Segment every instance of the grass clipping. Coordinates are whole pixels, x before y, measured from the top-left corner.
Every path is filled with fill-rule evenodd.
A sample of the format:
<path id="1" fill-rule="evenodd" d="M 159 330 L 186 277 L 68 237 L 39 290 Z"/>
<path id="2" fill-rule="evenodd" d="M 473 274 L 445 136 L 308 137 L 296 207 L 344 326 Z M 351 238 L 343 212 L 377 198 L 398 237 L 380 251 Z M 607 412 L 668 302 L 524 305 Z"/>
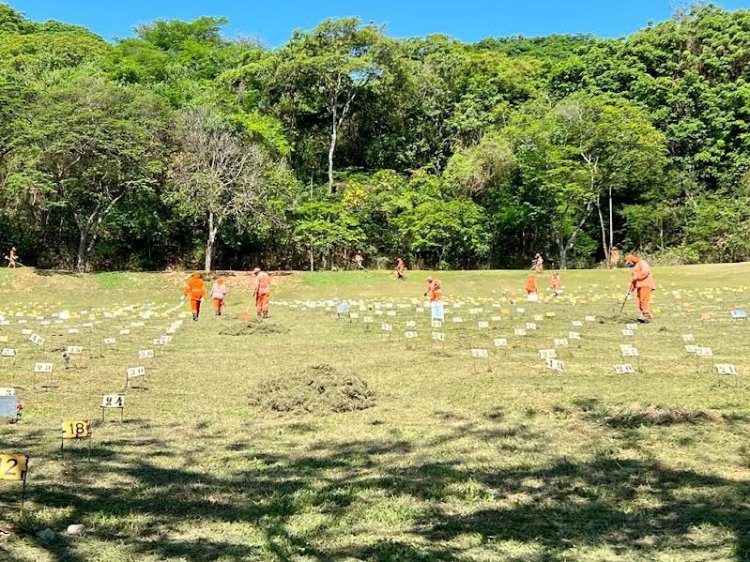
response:
<path id="1" fill-rule="evenodd" d="M 264 410 L 281 413 L 314 413 L 318 414 L 348 412 L 367 409 L 374 406 L 374 393 L 369 389 L 366 381 L 354 375 L 341 373 L 329 365 L 315 365 L 301 368 L 291 372 L 267 378 L 259 383 L 250 404 Z"/>
<path id="2" fill-rule="evenodd" d="M 266 320 L 253 319 L 249 321 L 244 321 L 234 322 L 222 328 L 219 333 L 222 335 L 233 336 L 258 335 L 278 334 L 289 333 L 288 329 L 284 327 Z"/>

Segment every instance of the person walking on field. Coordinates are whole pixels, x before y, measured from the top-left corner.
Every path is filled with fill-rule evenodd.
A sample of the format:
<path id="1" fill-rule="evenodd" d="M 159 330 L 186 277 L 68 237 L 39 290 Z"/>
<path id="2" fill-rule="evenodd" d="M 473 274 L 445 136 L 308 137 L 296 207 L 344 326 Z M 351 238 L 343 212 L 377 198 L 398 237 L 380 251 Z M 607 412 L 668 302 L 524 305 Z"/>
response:
<path id="1" fill-rule="evenodd" d="M 406 271 L 405 265 L 403 260 L 401 257 L 397 258 L 397 263 L 395 271 L 397 276 L 397 279 L 401 280 L 405 280 L 405 269 Z"/>
<path id="2" fill-rule="evenodd" d="M 649 323 L 653 318 L 650 308 L 652 293 L 656 290 L 656 286 L 650 265 L 644 260 L 632 254 L 625 256 L 625 266 L 632 269 L 631 276 L 631 281 L 628 292 L 629 296 L 633 291 L 637 291 L 638 305 L 642 316 L 637 320 L 642 323 Z"/>
<path id="3" fill-rule="evenodd" d="M 533 267 L 532 268 L 538 273 L 542 273 L 544 269 L 544 261 L 542 256 L 540 253 L 536 253 L 534 257 L 533 263 Z"/>
<path id="4" fill-rule="evenodd" d="M 270 290 L 270 275 L 266 272 L 256 267 L 253 271 L 256 281 L 253 293 L 255 298 L 256 310 L 259 317 L 264 318 L 268 318 L 269 314 Z"/>
<path id="5" fill-rule="evenodd" d="M 528 277 L 525 284 L 525 290 L 529 301 L 534 301 L 538 300 L 538 286 L 536 274 L 532 272 Z"/>
<path id="6" fill-rule="evenodd" d="M 354 257 L 354 261 L 356 265 L 357 269 L 362 270 L 366 269 L 363 265 L 364 258 L 360 252 L 357 252 Z"/>
<path id="7" fill-rule="evenodd" d="M 562 287 L 561 280 L 558 272 L 554 272 L 551 277 L 551 289 L 554 296 L 557 297 Z"/>
<path id="8" fill-rule="evenodd" d="M 427 290 L 423 296 L 428 297 L 431 303 L 436 302 L 442 301 L 443 298 L 442 285 L 440 280 L 434 279 L 431 276 L 427 278 Z"/>
<path id="9" fill-rule="evenodd" d="M 209 293 L 213 301 L 215 315 L 220 316 L 222 315 L 225 297 L 228 292 L 228 288 L 223 277 L 219 277 L 213 283 Z"/>
<path id="10" fill-rule="evenodd" d="M 193 321 L 197 321 L 200 314 L 201 304 L 205 294 L 205 286 L 202 278 L 200 272 L 194 272 L 190 277 L 183 292 L 182 299 L 189 298 Z"/>
<path id="11" fill-rule="evenodd" d="M 16 248 L 12 247 L 9 252 L 9 254 L 5 257 L 8 262 L 8 267 L 11 268 L 16 268 L 18 259 L 18 256 L 16 252 Z"/>

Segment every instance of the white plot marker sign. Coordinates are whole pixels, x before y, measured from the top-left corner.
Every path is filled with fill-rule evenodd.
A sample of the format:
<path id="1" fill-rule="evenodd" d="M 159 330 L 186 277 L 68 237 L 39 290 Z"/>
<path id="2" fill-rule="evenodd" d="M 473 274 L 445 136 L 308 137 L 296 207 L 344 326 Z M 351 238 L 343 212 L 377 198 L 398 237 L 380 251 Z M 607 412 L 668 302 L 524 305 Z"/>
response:
<path id="1" fill-rule="evenodd" d="M 555 359 L 546 359 L 545 363 L 548 369 L 558 372 L 564 372 L 564 364 L 562 361 Z"/>
<path id="2" fill-rule="evenodd" d="M 43 346 L 45 342 L 45 339 L 41 336 L 35 333 L 32 333 L 29 338 L 29 341 L 34 344 L 38 346 Z"/>
<path id="3" fill-rule="evenodd" d="M 132 367 L 127 369 L 126 374 L 128 379 L 132 379 L 144 377 L 146 376 L 146 369 L 142 365 L 137 367 Z"/>
<path id="4" fill-rule="evenodd" d="M 615 364 L 614 369 L 616 374 L 632 374 L 636 373 L 636 371 L 632 364 Z"/>
<path id="5" fill-rule="evenodd" d="M 734 364 L 716 364 L 715 367 L 716 370 L 719 375 L 737 375 L 736 368 Z"/>

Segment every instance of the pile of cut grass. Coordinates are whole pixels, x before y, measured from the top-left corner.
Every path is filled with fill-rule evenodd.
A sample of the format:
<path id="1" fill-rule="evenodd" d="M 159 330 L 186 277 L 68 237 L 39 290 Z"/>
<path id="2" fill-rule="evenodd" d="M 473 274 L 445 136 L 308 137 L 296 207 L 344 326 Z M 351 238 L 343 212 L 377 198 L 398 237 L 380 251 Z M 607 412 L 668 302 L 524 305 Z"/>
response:
<path id="1" fill-rule="evenodd" d="M 366 381 L 354 375 L 340 372 L 329 365 L 323 364 L 299 368 L 288 373 L 271 376 L 258 383 L 250 404 L 266 411 L 281 413 L 312 413 L 319 414 L 349 412 L 366 409 L 375 406 L 374 393 L 370 390 Z"/>
<path id="2" fill-rule="evenodd" d="M 219 332 L 220 335 L 236 336 L 257 335 L 282 334 L 289 333 L 289 329 L 266 320 L 254 319 L 249 321 L 234 322 L 222 328 Z"/>

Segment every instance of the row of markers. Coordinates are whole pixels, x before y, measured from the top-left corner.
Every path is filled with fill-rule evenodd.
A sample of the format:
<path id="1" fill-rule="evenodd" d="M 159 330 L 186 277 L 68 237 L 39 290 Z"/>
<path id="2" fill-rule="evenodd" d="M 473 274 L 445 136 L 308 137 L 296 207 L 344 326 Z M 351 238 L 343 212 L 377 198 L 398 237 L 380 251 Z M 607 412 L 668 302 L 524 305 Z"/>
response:
<path id="1" fill-rule="evenodd" d="M 28 474 L 30 466 L 30 458 L 27 454 L 13 453 L 0 453 L 0 480 L 22 482 L 20 508 L 22 512 L 25 497 Z M 64 445 L 66 441 L 89 441 L 89 459 L 93 432 L 91 420 L 64 420 L 61 425 L 61 455 L 64 455 Z M 11 418 L 14 422 L 17 418 L 18 404 L 15 388 L 0 388 L 0 415 Z M 119 409 L 121 422 L 124 417 L 126 395 L 122 392 L 102 396 L 101 404 L 102 420 L 106 410 Z M 125 388 L 135 388 L 133 381 L 139 379 L 145 385 L 146 370 L 145 366 L 127 367 L 125 375 Z M 153 340 L 154 345 L 167 345 L 171 343 L 172 337 L 183 324 L 183 319 L 173 321 L 167 330 L 167 335 Z M 35 374 L 43 373 L 51 375 L 54 368 L 52 363 L 38 362 L 32 367 Z M 154 349 L 143 349 L 138 352 L 139 360 L 155 359 Z M 44 343 L 44 338 L 33 332 L 29 334 L 29 341 L 41 347 Z M 80 355 L 83 351 L 82 346 L 68 346 L 65 354 Z M 16 357 L 17 353 L 15 349 L 7 348 L 2 351 L 2 357 Z M 103 345 L 111 345 L 115 343 L 115 338 L 103 338 Z M 83 326 L 93 329 L 93 323 L 88 323 Z M 8 325 L 7 321 L 3 319 L 3 325 Z M 72 330 L 68 333 L 78 333 Z"/>

